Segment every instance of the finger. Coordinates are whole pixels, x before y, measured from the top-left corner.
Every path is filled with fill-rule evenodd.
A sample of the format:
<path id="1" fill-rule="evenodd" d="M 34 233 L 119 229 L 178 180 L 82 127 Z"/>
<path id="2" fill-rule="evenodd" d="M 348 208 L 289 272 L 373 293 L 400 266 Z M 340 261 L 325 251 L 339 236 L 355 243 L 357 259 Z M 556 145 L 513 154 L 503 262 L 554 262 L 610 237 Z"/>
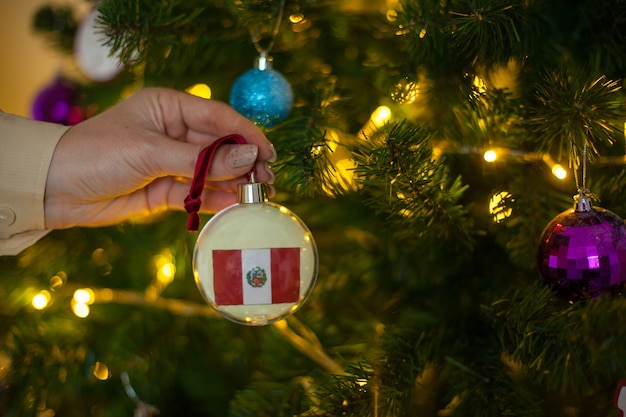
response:
<path id="1" fill-rule="evenodd" d="M 148 174 L 154 178 L 165 177 L 169 176 L 176 177 L 193 178 L 198 157 L 201 151 L 204 146 L 200 145 L 177 141 L 162 135 L 157 135 L 150 143 L 149 151 L 147 153 L 145 164 L 149 170 Z"/>
<path id="2" fill-rule="evenodd" d="M 165 122 L 165 128 L 168 134 L 171 130 L 173 138 L 178 136 L 175 131 L 180 130 L 181 120 L 186 130 L 185 138 L 189 143 L 208 144 L 220 137 L 235 133 L 243 136 L 251 144 L 259 146 L 259 159 L 263 160 L 274 161 L 277 156 L 273 146 L 257 126 L 225 103 L 214 100 L 208 100 L 182 92 L 164 89 L 157 89 L 159 100 L 164 103 L 163 117 Z"/>
<path id="3" fill-rule="evenodd" d="M 256 178 L 256 182 L 265 182 L 271 184 L 274 182 L 274 174 L 267 161 L 258 161 L 258 147 L 255 145 L 230 145 L 226 144 L 219 147 L 213 160 L 208 175 L 209 180 L 225 180 L 247 175 L 254 169 Z"/>
<path id="4" fill-rule="evenodd" d="M 204 102 L 204 106 L 199 105 L 193 108 L 197 111 L 196 117 L 184 118 L 190 129 L 187 137 L 190 142 L 195 139 L 201 141 L 205 133 L 211 134 L 220 137 L 235 133 L 244 137 L 248 143 L 257 145 L 259 149 L 259 159 L 275 161 L 276 157 L 276 153 L 273 146 L 260 129 L 249 120 L 224 103 L 213 100 L 209 100 L 199 99 Z"/>
<path id="5" fill-rule="evenodd" d="M 258 149 L 257 145 L 222 144 L 216 149 L 216 153 L 209 168 L 207 181 L 223 181 L 245 176 L 254 169 L 257 182 L 265 182 L 270 184 L 274 183 L 274 174 L 266 161 L 258 161 Z M 146 163 L 153 170 L 150 174 L 155 177 L 174 176 L 189 178 L 193 178 L 196 165 L 202 146 L 172 140 L 164 136 L 159 136 L 152 143 L 151 155 Z"/>
<path id="6" fill-rule="evenodd" d="M 256 182 L 259 182 L 269 184 L 274 184 L 275 178 L 275 174 L 270 166 L 267 161 L 257 161 L 255 164 L 254 171 L 256 175 Z"/>

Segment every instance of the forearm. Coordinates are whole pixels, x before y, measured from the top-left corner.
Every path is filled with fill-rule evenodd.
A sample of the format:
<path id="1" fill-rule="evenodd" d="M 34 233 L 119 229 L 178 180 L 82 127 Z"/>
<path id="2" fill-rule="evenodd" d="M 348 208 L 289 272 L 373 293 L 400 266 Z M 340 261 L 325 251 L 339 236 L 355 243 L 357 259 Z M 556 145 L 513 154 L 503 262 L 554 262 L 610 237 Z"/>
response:
<path id="1" fill-rule="evenodd" d="M 14 255 L 34 243 L 47 233 L 44 218 L 44 197 L 47 177 L 50 164 L 56 145 L 68 127 L 54 124 L 39 122 L 0 112 L 0 255 Z"/>

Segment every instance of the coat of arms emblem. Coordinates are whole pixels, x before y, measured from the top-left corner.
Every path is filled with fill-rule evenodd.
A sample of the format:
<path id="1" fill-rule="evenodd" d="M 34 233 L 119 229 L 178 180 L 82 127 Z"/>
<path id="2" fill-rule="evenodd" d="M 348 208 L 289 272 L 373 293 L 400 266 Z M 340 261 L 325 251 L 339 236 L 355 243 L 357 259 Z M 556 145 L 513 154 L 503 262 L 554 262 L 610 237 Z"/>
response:
<path id="1" fill-rule="evenodd" d="M 255 288 L 259 288 L 264 286 L 267 280 L 267 275 L 264 269 L 257 266 L 248 271 L 247 276 L 246 274 L 247 281 L 249 285 Z"/>

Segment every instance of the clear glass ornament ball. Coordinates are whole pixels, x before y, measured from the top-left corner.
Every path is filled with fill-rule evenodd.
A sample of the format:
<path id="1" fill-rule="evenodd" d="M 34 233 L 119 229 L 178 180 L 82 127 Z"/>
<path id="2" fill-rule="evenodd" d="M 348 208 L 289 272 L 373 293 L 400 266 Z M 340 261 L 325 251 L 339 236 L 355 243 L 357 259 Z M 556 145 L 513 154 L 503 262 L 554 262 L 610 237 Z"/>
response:
<path id="1" fill-rule="evenodd" d="M 285 207 L 268 201 L 249 203 L 238 203 L 223 210 L 210 219 L 200 233 L 194 250 L 193 261 L 194 279 L 205 300 L 220 314 L 233 322 L 253 326 L 267 325 L 287 317 L 300 308 L 312 292 L 317 277 L 318 259 L 317 249 L 311 232 L 298 216 Z"/>

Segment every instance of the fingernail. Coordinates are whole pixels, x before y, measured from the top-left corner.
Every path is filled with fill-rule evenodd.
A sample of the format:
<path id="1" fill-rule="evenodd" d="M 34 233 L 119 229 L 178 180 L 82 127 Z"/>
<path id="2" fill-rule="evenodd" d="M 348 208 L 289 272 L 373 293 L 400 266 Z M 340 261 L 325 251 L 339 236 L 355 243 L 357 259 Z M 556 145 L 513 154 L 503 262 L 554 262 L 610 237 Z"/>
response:
<path id="1" fill-rule="evenodd" d="M 274 145 L 270 141 L 269 145 L 272 155 L 268 161 L 274 163 L 272 162 L 276 162 L 278 157 Z"/>
<path id="2" fill-rule="evenodd" d="M 226 157 L 226 162 L 228 167 L 233 168 L 238 168 L 247 166 L 251 165 L 256 161 L 258 154 L 258 147 L 255 145 L 237 145 L 232 148 L 229 152 Z"/>
<path id="3" fill-rule="evenodd" d="M 264 167 L 266 171 L 270 176 L 270 179 L 266 182 L 269 184 L 273 184 L 275 180 L 275 174 L 267 162 L 264 162 Z"/>

